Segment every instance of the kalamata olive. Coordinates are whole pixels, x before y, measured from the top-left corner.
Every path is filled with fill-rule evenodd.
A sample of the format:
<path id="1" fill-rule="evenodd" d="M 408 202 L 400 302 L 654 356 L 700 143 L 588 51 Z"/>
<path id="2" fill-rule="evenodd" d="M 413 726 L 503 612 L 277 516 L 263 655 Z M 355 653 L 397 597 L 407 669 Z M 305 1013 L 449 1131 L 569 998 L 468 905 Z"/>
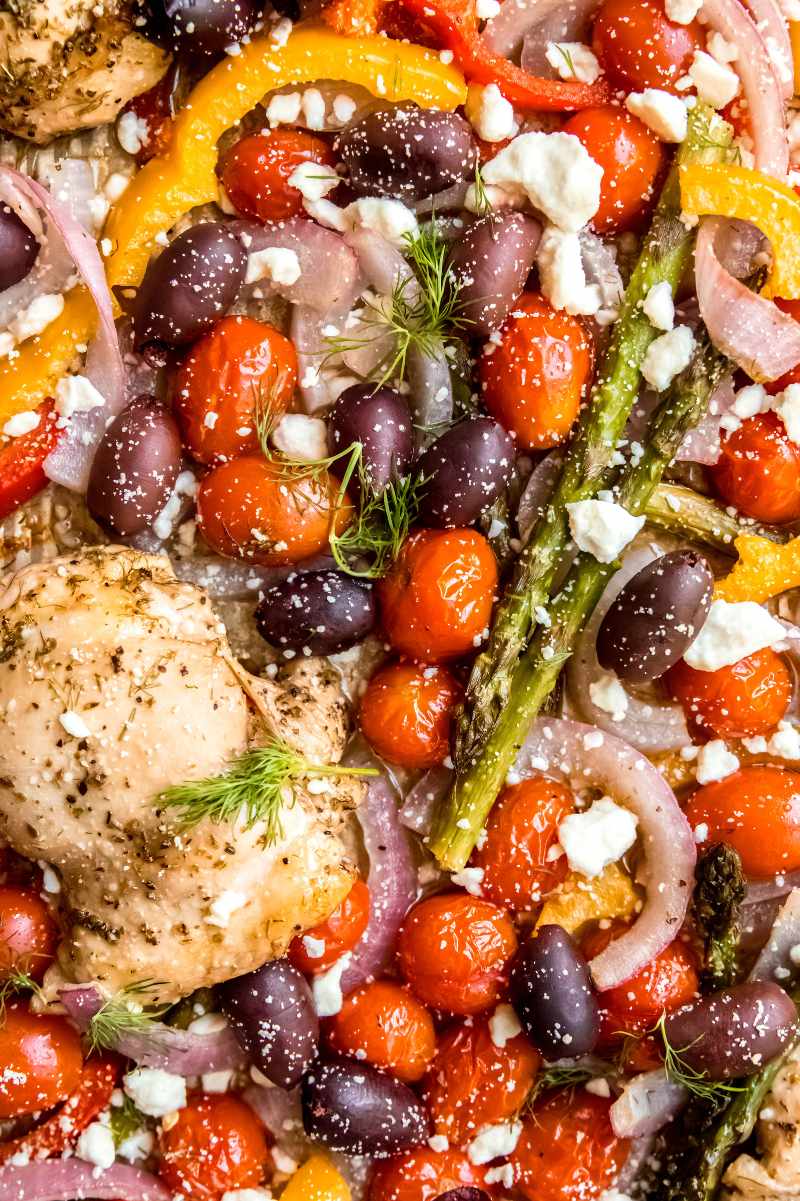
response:
<path id="1" fill-rule="evenodd" d="M 328 422 L 328 440 L 330 454 L 337 454 L 358 441 L 362 444 L 362 466 L 375 492 L 381 492 L 391 480 L 400 477 L 406 473 L 413 459 L 414 447 L 413 423 L 407 401 L 393 388 L 357 384 L 341 393 L 334 406 Z M 334 465 L 334 471 L 343 471 L 347 461 L 344 457 Z M 353 480 L 350 488 L 357 490 L 357 481 Z"/>
<path id="2" fill-rule="evenodd" d="M 714 1082 L 753 1074 L 780 1053 L 793 1039 L 797 1024 L 795 1004 L 779 985 L 769 982 L 747 982 L 693 1001 L 669 1015 L 664 1022 L 665 1038 L 690 1068 Z"/>
<path id="3" fill-rule="evenodd" d="M 450 258 L 454 278 L 458 286 L 458 298 L 461 305 L 460 316 L 469 321 L 477 334 L 486 335 L 500 326 L 521 294 L 534 261 L 541 234 L 541 224 L 523 213 L 510 212 L 487 215 L 476 220 L 455 243 Z"/>
<path id="4" fill-rule="evenodd" d="M 520 947 L 511 973 L 511 995 L 513 1004 L 524 1030 L 548 1059 L 585 1055 L 592 1051 L 598 1039 L 600 1027 L 599 1005 L 592 985 L 588 966 L 569 934 L 558 925 L 544 925 Z"/>
<path id="5" fill-rule="evenodd" d="M 257 970 L 224 983 L 218 991 L 221 1008 L 230 1021 L 239 1043 L 261 1072 L 275 1085 L 285 1088 L 296 1086 L 316 1055 L 319 1033 L 319 1025 L 310 989 L 303 975 L 286 958 L 265 964 Z"/>
<path id="6" fill-rule="evenodd" d="M 385 195 L 408 201 L 423 198 L 468 178 L 474 172 L 477 150 L 469 124 L 457 114 L 436 110 L 422 110 L 411 102 L 371 113 L 349 126 L 339 138 L 338 151 L 349 172 L 351 186 L 358 195 Z"/>
<path id="7" fill-rule="evenodd" d="M 631 683 L 643 683 L 660 677 L 682 656 L 702 626 L 710 607 L 714 583 L 712 572 L 705 558 L 693 550 L 680 550 L 660 557 L 637 573 L 621 590 L 607 612 L 599 629 L 596 646 L 598 659 L 602 667 L 615 672 L 622 679 Z"/>
<path id="8" fill-rule="evenodd" d="M 329 655 L 353 646 L 369 634 L 376 623 L 376 607 L 371 588 L 364 582 L 333 570 L 321 570 L 298 574 L 294 573 L 267 589 L 255 612 L 255 621 L 261 635 L 276 648 L 303 651 L 307 648 L 313 655 Z"/>
<path id="9" fill-rule="evenodd" d="M 176 50 L 182 50 L 198 55 L 219 56 L 223 54 L 227 46 L 237 43 L 251 32 L 259 17 L 264 6 L 262 0 L 154 0 L 154 9 L 161 10 Z"/>
<path id="10" fill-rule="evenodd" d="M 302 1106 L 304 1127 L 307 1134 L 330 1149 L 352 1155 L 366 1155 L 383 1158 L 424 1143 L 429 1133 L 428 1119 L 421 1103 L 408 1086 L 367 1064 L 336 1059 L 314 1064 L 302 1081 Z"/>
<path id="11" fill-rule="evenodd" d="M 22 280 L 31 271 L 39 252 L 39 243 L 25 224 L 9 206 L 0 202 L 0 292 L 4 291 Z"/>
<path id="12" fill-rule="evenodd" d="M 449 1190 L 445 1193 L 439 1195 L 434 1201 L 491 1201 L 489 1194 L 480 1188 L 472 1186 L 463 1186 Z"/>
<path id="13" fill-rule="evenodd" d="M 234 301 L 245 276 L 247 257 L 242 244 L 222 223 L 209 222 L 190 228 L 180 235 L 156 258 L 149 263 L 134 303 L 134 328 L 136 349 L 156 346 L 180 346 L 192 341 L 212 328 Z"/>
<path id="14" fill-rule="evenodd" d="M 424 480 L 420 511 L 420 519 L 424 525 L 435 527 L 464 527 L 472 524 L 484 509 L 493 502 L 510 476 L 514 461 L 513 440 L 499 423 L 487 416 L 461 422 L 440 436 L 428 449 L 418 462 L 418 470 Z"/>
<path id="15" fill-rule="evenodd" d="M 180 470 L 182 450 L 178 427 L 170 412 L 154 397 L 143 396 L 136 399 L 108 427 L 98 447 L 91 468 L 86 499 L 89 510 L 98 523 L 122 535 L 132 535 L 148 528 L 164 507 L 173 489 Z"/>

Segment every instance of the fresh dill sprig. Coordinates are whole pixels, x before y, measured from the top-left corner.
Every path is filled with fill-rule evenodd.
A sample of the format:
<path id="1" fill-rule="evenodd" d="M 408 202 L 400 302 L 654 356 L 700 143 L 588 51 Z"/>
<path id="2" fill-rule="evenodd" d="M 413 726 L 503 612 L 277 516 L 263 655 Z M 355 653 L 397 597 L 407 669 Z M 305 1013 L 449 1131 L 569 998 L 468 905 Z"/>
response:
<path id="1" fill-rule="evenodd" d="M 525 1108 L 531 1110 L 543 1093 L 550 1091 L 577 1087 L 596 1077 L 597 1072 L 584 1065 L 572 1064 L 551 1064 L 535 1078 L 534 1084 L 525 1101 Z M 609 1064 L 609 1073 L 614 1070 Z"/>
<path id="2" fill-rule="evenodd" d="M 247 752 L 235 759 L 223 774 L 171 787 L 158 795 L 155 803 L 177 809 L 180 824 L 189 828 L 206 819 L 219 823 L 236 821 L 242 815 L 247 829 L 263 821 L 265 828 L 263 839 L 265 845 L 272 845 L 282 836 L 281 809 L 285 802 L 285 789 L 301 778 L 328 776 L 372 776 L 377 772 L 370 768 L 355 768 L 338 765 L 319 765 L 312 763 L 281 740 L 273 739 L 265 745 Z"/>
<path id="3" fill-rule="evenodd" d="M 562 43 L 554 43 L 558 51 L 564 59 L 568 69 L 573 77 L 577 78 L 577 74 L 574 62 L 570 53 Z"/>
<path id="4" fill-rule="evenodd" d="M 474 177 L 474 208 L 477 215 L 484 216 L 493 212 L 493 206 L 489 198 L 480 164 L 476 162 Z"/>
<path id="5" fill-rule="evenodd" d="M 4 1015 L 7 1002 L 17 993 L 28 992 L 41 999 L 44 995 L 39 985 L 28 973 L 14 968 L 0 981 L 0 1021 Z"/>
<path id="6" fill-rule="evenodd" d="M 652 1032 L 661 1036 L 664 1052 L 664 1069 L 669 1080 L 684 1087 L 690 1094 L 705 1101 L 715 1102 L 729 1095 L 743 1092 L 742 1086 L 722 1081 L 712 1081 L 704 1073 L 699 1072 L 686 1062 L 684 1055 L 688 1047 L 675 1049 L 670 1042 L 665 1028 L 666 1014 L 662 1015 Z"/>
<path id="7" fill-rule="evenodd" d="M 156 980 L 146 980 L 128 986 L 107 1000 L 91 1019 L 85 1035 L 88 1052 L 113 1049 L 117 1046 L 120 1038 L 127 1034 L 147 1032 L 170 1006 L 147 1005 L 141 999 L 160 985 Z"/>
<path id="8" fill-rule="evenodd" d="M 330 542 L 331 552 L 338 567 L 352 577 L 379 579 L 386 573 L 399 551 L 419 513 L 422 488 L 426 481 L 422 476 L 412 475 L 390 481 L 380 493 L 374 492 L 362 467 L 361 474 L 361 506 L 356 517 L 340 534 L 331 529 Z M 367 558 L 367 565 L 358 565 L 354 560 Z"/>

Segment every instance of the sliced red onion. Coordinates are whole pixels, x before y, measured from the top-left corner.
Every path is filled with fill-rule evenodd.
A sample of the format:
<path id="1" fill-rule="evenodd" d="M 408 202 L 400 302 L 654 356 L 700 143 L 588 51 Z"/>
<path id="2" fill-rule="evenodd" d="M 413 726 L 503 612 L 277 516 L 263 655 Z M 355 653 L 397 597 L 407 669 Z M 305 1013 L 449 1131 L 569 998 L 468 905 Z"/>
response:
<path id="1" fill-rule="evenodd" d="M 677 935 L 686 914 L 692 890 L 696 851 L 691 829 L 671 789 L 650 761 L 620 738 L 604 733 L 598 746 L 599 733 L 593 726 L 562 719 L 543 719 L 534 724 L 516 760 L 515 771 L 523 777 L 537 771 L 566 778 L 576 789 L 597 788 L 636 815 L 643 860 L 637 877 L 645 887 L 646 895 L 642 910 L 630 929 L 591 961 L 590 966 L 596 986 L 603 991 L 624 983 L 653 960 Z"/>
<path id="2" fill-rule="evenodd" d="M 782 95 L 787 100 L 792 98 L 794 91 L 793 54 L 787 26 L 778 0 L 745 0 L 745 4 L 748 8 L 766 49 Z"/>
<path id="3" fill-rule="evenodd" d="M 312 415 L 328 407 L 331 401 L 329 391 L 321 375 L 321 367 L 331 348 L 322 335 L 323 320 L 318 312 L 309 306 L 299 305 L 293 307 L 290 319 L 290 334 L 296 350 L 298 363 L 298 387 L 305 412 Z"/>
<path id="4" fill-rule="evenodd" d="M 88 158 L 66 157 L 43 163 L 37 163 L 36 170 L 37 179 L 58 203 L 65 207 L 87 232 L 93 235 L 102 219 L 98 223 L 96 205 L 99 198 L 91 162 Z"/>
<path id="5" fill-rule="evenodd" d="M 408 793 L 402 806 L 399 811 L 399 818 L 404 826 L 421 836 L 426 835 L 429 831 L 434 810 L 449 789 L 452 778 L 452 770 L 442 766 L 433 768 L 426 772 Z"/>
<path id="6" fill-rule="evenodd" d="M 252 1108 L 266 1128 L 285 1151 L 294 1158 L 301 1159 L 307 1158 L 313 1148 L 304 1131 L 299 1088 L 288 1090 L 275 1086 L 252 1084 L 245 1089 L 242 1095 L 246 1103 Z"/>
<path id="7" fill-rule="evenodd" d="M 196 556 L 186 559 L 175 558 L 171 560 L 173 571 L 178 579 L 204 589 L 212 599 L 231 600 L 255 600 L 260 592 L 293 574 L 301 574 L 307 571 L 328 569 L 334 566 L 334 559 L 328 555 L 317 555 L 299 564 L 272 568 L 226 560 L 210 556 Z"/>
<path id="8" fill-rule="evenodd" d="M 793 954 L 800 950 L 800 888 L 793 888 L 783 902 L 776 916 L 769 935 L 758 956 L 747 978 L 756 981 L 773 981 L 782 985 L 797 973 L 800 962 L 794 959 Z"/>
<path id="9" fill-rule="evenodd" d="M 391 245 L 386 239 L 368 229 L 359 229 L 345 235 L 345 241 L 355 252 L 362 272 L 371 287 L 381 295 L 390 295 L 397 286 L 404 283 L 408 290 L 408 300 L 413 301 L 419 290 L 413 271 L 399 250 Z"/>
<path id="10" fill-rule="evenodd" d="M 581 257 L 587 285 L 594 285 L 598 287 L 602 302 L 595 319 L 601 323 L 608 324 L 616 317 L 624 290 L 624 285 L 613 245 L 587 230 L 580 233 Z"/>
<path id="11" fill-rule="evenodd" d="M 13 210 L 40 243 L 39 255 L 31 271 L 15 285 L 0 292 L 0 330 L 4 328 L 39 295 L 64 293 L 74 273 L 74 261 L 64 241 L 50 219 L 43 221 L 40 211 L 26 189 L 21 188 L 17 182 L 17 173 L 0 165 L 0 202 Z"/>
<path id="12" fill-rule="evenodd" d="M 24 1166 L 0 1166 L 0 1196 L 6 1201 L 121 1201 L 173 1201 L 173 1192 L 151 1173 L 135 1166 L 119 1163 L 100 1171 L 88 1163 L 76 1158 L 32 1162 Z"/>
<path id="13" fill-rule="evenodd" d="M 722 420 L 734 403 L 735 393 L 732 373 L 726 373 L 715 387 L 710 398 L 706 415 L 698 425 L 687 433 L 681 444 L 675 457 L 676 461 L 698 463 L 704 465 L 713 465 L 718 461 L 721 451 L 721 440 Z"/>
<path id="14" fill-rule="evenodd" d="M 748 882 L 746 895 L 744 903 L 746 906 L 757 905 L 785 897 L 795 888 L 800 889 L 800 870 L 788 873 L 781 873 L 772 878 Z"/>
<path id="15" fill-rule="evenodd" d="M 255 286 L 272 289 L 291 303 L 308 307 L 325 316 L 347 311 L 362 290 L 357 258 L 340 234 L 303 218 L 292 218 L 286 221 L 264 225 L 241 221 L 234 222 L 232 228 L 242 237 L 249 254 L 274 247 L 293 251 L 297 255 L 300 271 L 297 281 L 291 285 L 261 280 Z"/>
<path id="16" fill-rule="evenodd" d="M 734 218 L 720 219 L 714 241 L 714 251 L 725 270 L 738 279 L 743 279 L 752 274 L 764 259 L 760 257 L 768 250 L 769 242 L 757 227 L 748 222 Z"/>
<path id="17" fill-rule="evenodd" d="M 449 362 L 443 345 L 440 341 L 434 353 L 428 355 L 421 347 L 414 345 L 409 349 L 407 360 L 407 374 L 410 391 L 409 398 L 416 426 L 420 432 L 420 443 L 425 445 L 436 438 L 453 419 L 453 388 Z"/>
<path id="18" fill-rule="evenodd" d="M 520 538 L 523 543 L 527 542 L 533 529 L 549 501 L 558 480 L 563 461 L 563 453 L 556 450 L 548 453 L 535 466 L 528 480 L 518 504 L 516 519 Z"/>
<path id="19" fill-rule="evenodd" d="M 614 1183 L 614 1188 L 623 1195 L 633 1194 L 645 1164 L 652 1154 L 656 1136 L 648 1135 L 632 1140 L 627 1158 Z"/>
<path id="20" fill-rule="evenodd" d="M 685 1087 L 670 1080 L 662 1068 L 632 1077 L 625 1085 L 620 1096 L 612 1103 L 609 1114 L 613 1130 L 617 1138 L 638 1138 L 654 1134 L 664 1128 L 686 1104 L 689 1095 Z"/>
<path id="21" fill-rule="evenodd" d="M 523 57 L 522 66 L 526 70 L 539 75 L 545 67 L 548 74 L 553 70 L 543 57 L 547 41 L 583 41 L 592 15 L 600 0 L 546 0 L 504 0 L 499 13 L 487 22 L 483 36 L 485 42 L 495 52 L 507 58 L 518 57 L 527 35 L 530 45 L 527 49 L 527 61 Z M 541 48 L 541 57 L 533 53 L 535 48 Z"/>

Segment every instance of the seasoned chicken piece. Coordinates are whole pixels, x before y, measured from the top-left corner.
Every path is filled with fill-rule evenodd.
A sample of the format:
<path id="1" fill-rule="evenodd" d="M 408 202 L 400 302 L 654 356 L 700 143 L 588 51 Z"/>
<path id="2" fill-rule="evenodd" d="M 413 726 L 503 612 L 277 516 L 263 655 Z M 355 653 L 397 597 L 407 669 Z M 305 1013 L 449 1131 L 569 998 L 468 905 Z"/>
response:
<path id="1" fill-rule="evenodd" d="M 170 56 L 136 31 L 135 22 L 142 6 L 128 0 L 26 0 L 0 4 L 0 127 L 18 136 L 42 145 L 62 134 L 111 122 L 129 100 L 155 85 L 166 72 Z"/>
<path id="2" fill-rule="evenodd" d="M 777 1074 L 772 1088 L 760 1112 L 757 1130 L 758 1147 L 760 1154 L 758 1159 L 746 1154 L 738 1157 L 727 1169 L 723 1180 L 725 1201 L 776 1201 L 787 1198 L 800 1199 L 800 1046 L 792 1052 Z"/>
<path id="3" fill-rule="evenodd" d="M 298 785 L 287 791 L 280 815 L 283 832 L 276 845 L 263 846 L 264 827 L 206 821 L 182 831 L 173 809 L 156 806 L 155 799 L 168 786 L 220 774 L 235 756 L 275 734 L 314 763 L 338 761 L 347 736 L 347 705 L 321 660 L 305 660 L 266 681 L 250 675 L 232 658 L 224 630 L 201 589 L 176 581 L 168 559 L 117 547 L 99 547 L 24 568 L 0 581 L 0 837 L 25 856 L 52 864 L 62 877 L 61 912 L 64 934 L 57 961 L 44 982 L 51 999 L 62 981 L 96 981 L 110 993 L 139 980 L 163 981 L 153 999 L 168 1001 L 249 970 L 285 952 L 291 937 L 324 918 L 350 889 L 354 872 L 336 832 L 361 795 L 353 779 L 326 777 L 327 790 L 312 796 Z"/>

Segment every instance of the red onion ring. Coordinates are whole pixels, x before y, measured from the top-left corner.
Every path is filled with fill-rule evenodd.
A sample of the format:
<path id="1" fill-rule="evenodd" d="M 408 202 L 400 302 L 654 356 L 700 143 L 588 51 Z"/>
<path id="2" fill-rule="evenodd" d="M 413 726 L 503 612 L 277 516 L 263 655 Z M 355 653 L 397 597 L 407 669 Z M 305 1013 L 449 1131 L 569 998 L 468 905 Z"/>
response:
<path id="1" fill-rule="evenodd" d="M 549 501 L 559 477 L 563 461 L 563 454 L 556 450 L 548 453 L 535 465 L 518 503 L 516 517 L 517 528 L 522 542 L 526 543 Z"/>
<path id="2" fill-rule="evenodd" d="M 748 882 L 747 891 L 744 902 L 745 906 L 758 905 L 786 897 L 795 888 L 800 888 L 800 870 L 784 874 L 780 874 L 770 879 L 752 881 Z"/>
<path id="3" fill-rule="evenodd" d="M 518 56 L 526 37 L 530 38 L 530 47 L 526 47 L 527 59 L 522 61 L 523 69 L 539 74 L 543 62 L 549 74 L 552 69 L 542 56 L 547 41 L 582 41 L 593 11 L 598 7 L 599 0 L 536 0 L 504 0 L 499 13 L 487 22 L 483 35 L 485 43 L 497 53 L 510 59 Z M 534 56 L 534 49 L 541 47 L 542 57 Z"/>
<path id="4" fill-rule="evenodd" d="M 787 25 L 777 0 L 745 0 L 745 4 L 749 11 L 766 48 L 783 97 L 787 100 L 791 99 L 794 93 L 793 54 Z M 769 41 L 774 43 L 774 52 L 770 53 Z M 780 64 L 775 61 L 776 55 L 780 58 Z"/>
<path id="5" fill-rule="evenodd" d="M 6 205 L 20 218 L 41 245 L 32 270 L 16 284 L 0 292 L 0 329 L 4 329 L 18 313 L 25 309 L 38 295 L 60 293 L 64 291 L 74 273 L 73 258 L 57 230 L 51 230 L 52 222 L 43 222 L 38 209 L 26 192 L 21 190 L 10 170 L 1 169 L 0 174 L 0 203 Z"/>
<path id="6" fill-rule="evenodd" d="M 270 1087 L 254 1084 L 247 1087 L 242 1094 L 243 1099 L 257 1115 L 266 1128 L 285 1151 L 296 1159 L 306 1158 L 314 1148 L 305 1134 L 303 1123 L 299 1088 L 288 1090 L 278 1087 Z"/>
<path id="7" fill-rule="evenodd" d="M 248 254 L 274 247 L 293 251 L 297 256 L 301 273 L 296 282 L 290 285 L 264 280 L 253 286 L 272 290 L 292 303 L 309 307 L 324 317 L 348 310 L 363 289 L 355 253 L 338 233 L 299 216 L 282 222 L 263 225 L 254 222 L 236 221 L 231 227 L 244 241 Z"/>
<path id="8" fill-rule="evenodd" d="M 448 790 L 452 779 L 452 771 L 445 767 L 435 767 L 426 772 L 408 793 L 399 812 L 400 821 L 404 826 L 420 836 L 428 834 L 435 809 Z"/>
<path id="9" fill-rule="evenodd" d="M 712 465 L 717 462 L 721 453 L 721 439 L 722 419 L 734 404 L 735 396 L 732 374 L 726 372 L 713 391 L 709 401 L 707 414 L 698 425 L 687 433 L 681 444 L 675 457 L 675 461 L 698 463 L 704 465 Z"/>
<path id="10" fill-rule="evenodd" d="M 7 1201 L 132 1201 L 172 1201 L 172 1191 L 152 1174 L 134 1166 L 118 1163 L 100 1172 L 91 1165 L 76 1158 L 32 1162 L 22 1166 L 0 1166 L 0 1195 Z"/>
<path id="11" fill-rule="evenodd" d="M 791 958 L 791 951 L 800 944 L 800 888 L 792 888 L 778 911 L 769 934 L 748 976 L 748 980 L 777 982 L 783 986 L 788 977 L 797 973 L 798 966 Z M 776 977 L 776 972 L 782 974 Z"/>
<path id="12" fill-rule="evenodd" d="M 687 1090 L 681 1085 L 669 1080 L 663 1068 L 633 1076 L 626 1084 L 620 1095 L 611 1106 L 609 1115 L 614 1133 L 619 1138 L 639 1138 L 657 1133 L 669 1123 L 689 1100 Z"/>
<path id="13" fill-rule="evenodd" d="M 298 387 L 305 412 L 312 415 L 328 407 L 331 400 L 328 389 L 320 374 L 321 366 L 330 350 L 321 333 L 323 322 L 318 311 L 304 305 L 297 305 L 292 308 L 290 319 L 290 335 L 296 351 L 298 363 Z"/>

